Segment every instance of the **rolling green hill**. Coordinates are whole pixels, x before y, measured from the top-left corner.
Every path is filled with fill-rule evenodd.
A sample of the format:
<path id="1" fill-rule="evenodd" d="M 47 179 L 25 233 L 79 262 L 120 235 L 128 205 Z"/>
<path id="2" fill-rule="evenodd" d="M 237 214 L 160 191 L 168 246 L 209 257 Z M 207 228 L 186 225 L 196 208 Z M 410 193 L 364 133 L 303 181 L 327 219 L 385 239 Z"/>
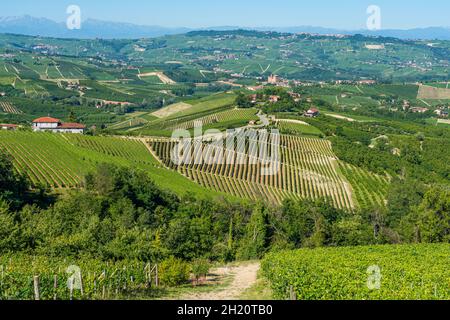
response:
<path id="1" fill-rule="evenodd" d="M 216 196 L 227 196 L 221 193 L 205 189 L 180 175 L 164 168 L 152 155 L 142 141 L 113 137 L 94 137 L 66 134 L 19 132 L 10 132 L 0 131 L 0 147 L 13 157 L 15 169 L 28 177 L 34 186 L 43 185 L 55 189 L 77 188 L 83 185 L 85 175 L 95 170 L 96 166 L 101 163 L 110 163 L 122 166 L 136 167 L 148 172 L 151 177 L 160 187 L 171 190 L 181 195 L 188 191 L 203 196 L 209 195 Z"/>

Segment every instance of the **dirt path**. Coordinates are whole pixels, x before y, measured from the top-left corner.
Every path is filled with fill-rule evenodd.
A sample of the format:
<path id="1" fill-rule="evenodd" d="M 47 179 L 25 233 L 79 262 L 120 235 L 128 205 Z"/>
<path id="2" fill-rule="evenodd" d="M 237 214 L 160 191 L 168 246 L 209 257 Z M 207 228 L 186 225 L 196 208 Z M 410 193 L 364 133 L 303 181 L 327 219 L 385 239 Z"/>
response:
<path id="1" fill-rule="evenodd" d="M 219 268 L 212 271 L 213 277 L 224 278 L 230 276 L 232 277 L 231 283 L 226 287 L 216 291 L 208 292 L 194 293 L 183 296 L 180 300 L 238 300 L 240 296 L 244 293 L 244 291 L 253 286 L 257 280 L 257 274 L 260 267 L 260 263 L 248 263 L 250 264 L 245 264 L 234 267 Z"/>
<path id="2" fill-rule="evenodd" d="M 355 122 L 356 121 L 355 119 L 343 116 L 334 114 L 325 113 L 326 116 L 329 116 L 337 119 L 344 120 L 351 122 Z"/>

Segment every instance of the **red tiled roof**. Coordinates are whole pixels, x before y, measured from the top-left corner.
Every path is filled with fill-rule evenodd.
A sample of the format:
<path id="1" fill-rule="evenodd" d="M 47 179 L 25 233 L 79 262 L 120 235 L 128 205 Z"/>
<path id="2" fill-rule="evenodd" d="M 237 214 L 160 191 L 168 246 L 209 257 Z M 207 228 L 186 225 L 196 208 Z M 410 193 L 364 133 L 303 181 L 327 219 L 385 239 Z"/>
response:
<path id="1" fill-rule="evenodd" d="M 32 122 L 35 123 L 58 123 L 62 122 L 58 119 L 49 117 L 43 117 L 36 119 Z"/>
<path id="2" fill-rule="evenodd" d="M 58 129 L 85 129 L 86 127 L 87 126 L 77 123 L 62 123 L 59 127 L 58 125 Z"/>
<path id="3" fill-rule="evenodd" d="M 319 110 L 315 108 L 311 108 L 313 109 L 309 109 L 308 112 L 311 113 L 315 113 L 319 112 Z"/>
<path id="4" fill-rule="evenodd" d="M 18 125 L 12 124 L 0 124 L 0 127 L 5 127 L 14 128 L 18 127 Z"/>

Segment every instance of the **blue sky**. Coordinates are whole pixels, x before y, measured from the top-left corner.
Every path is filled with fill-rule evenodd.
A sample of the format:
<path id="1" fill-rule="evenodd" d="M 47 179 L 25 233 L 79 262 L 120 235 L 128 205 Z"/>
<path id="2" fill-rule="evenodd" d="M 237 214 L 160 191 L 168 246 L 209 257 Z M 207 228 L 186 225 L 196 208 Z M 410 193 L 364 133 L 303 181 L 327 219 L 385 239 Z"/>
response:
<path id="1" fill-rule="evenodd" d="M 102 20 L 127 22 L 145 25 L 156 25 L 177 27 L 238 26 L 250 27 L 255 26 L 296 26 L 307 25 L 340 28 L 345 29 L 359 29 L 365 27 L 367 18 L 366 10 L 369 5 L 379 5 L 382 11 L 382 28 L 398 28 L 402 29 L 418 27 L 437 26 L 450 26 L 450 0 L 430 0 L 426 1 L 410 0 L 299 0 L 146 0 L 41 0 L 14 0 L 2 2 L 0 9 L 0 16 L 15 16 L 27 14 L 34 16 L 49 18 L 53 20 L 62 21 L 66 20 L 66 9 L 68 5 L 73 4 L 79 5 L 82 11 L 82 19 L 93 18 Z"/>

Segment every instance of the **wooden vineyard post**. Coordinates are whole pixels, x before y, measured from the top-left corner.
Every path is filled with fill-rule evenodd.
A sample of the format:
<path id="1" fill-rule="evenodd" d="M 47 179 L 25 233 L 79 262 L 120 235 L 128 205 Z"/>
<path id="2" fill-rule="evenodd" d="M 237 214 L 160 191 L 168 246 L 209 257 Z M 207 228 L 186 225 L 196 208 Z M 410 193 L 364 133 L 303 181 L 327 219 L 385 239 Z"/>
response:
<path id="1" fill-rule="evenodd" d="M 39 282 L 39 276 L 35 276 L 33 277 L 34 293 L 34 297 L 36 301 L 40 300 Z"/>
<path id="2" fill-rule="evenodd" d="M 79 278 L 80 284 L 80 289 L 81 295 L 83 298 L 84 294 L 84 288 L 83 279 L 81 271 L 80 270 Z"/>
<path id="3" fill-rule="evenodd" d="M 148 263 L 145 268 L 146 272 L 147 287 L 151 287 L 151 272 L 152 272 L 150 263 Z"/>
<path id="4" fill-rule="evenodd" d="M 57 294 L 58 282 L 57 275 L 54 275 L 54 300 L 57 300 Z"/>
<path id="5" fill-rule="evenodd" d="M 106 270 L 103 270 L 103 272 L 101 276 L 103 280 L 102 293 L 102 300 L 105 300 L 106 294 L 106 289 L 105 285 L 106 279 Z"/>
<path id="6" fill-rule="evenodd" d="M 156 264 L 155 268 L 156 272 L 155 279 L 155 286 L 157 287 L 159 286 L 159 282 L 158 269 L 158 264 Z"/>
<path id="7" fill-rule="evenodd" d="M 69 281 L 69 290 L 70 300 L 73 300 L 73 293 L 74 283 L 74 279 L 72 276 Z"/>
<path id="8" fill-rule="evenodd" d="M 94 295 L 98 294 L 97 293 L 97 281 L 96 274 L 95 272 L 93 277 L 94 281 L 93 283 L 94 289 Z"/>
<path id="9" fill-rule="evenodd" d="M 2 264 L 1 267 L 1 274 L 0 287 L 0 291 L 3 292 L 3 288 L 4 272 L 4 268 Z"/>
<path id="10" fill-rule="evenodd" d="M 289 291 L 290 296 L 289 300 L 293 301 L 297 300 L 297 297 L 295 292 L 293 286 L 290 286 Z"/>

